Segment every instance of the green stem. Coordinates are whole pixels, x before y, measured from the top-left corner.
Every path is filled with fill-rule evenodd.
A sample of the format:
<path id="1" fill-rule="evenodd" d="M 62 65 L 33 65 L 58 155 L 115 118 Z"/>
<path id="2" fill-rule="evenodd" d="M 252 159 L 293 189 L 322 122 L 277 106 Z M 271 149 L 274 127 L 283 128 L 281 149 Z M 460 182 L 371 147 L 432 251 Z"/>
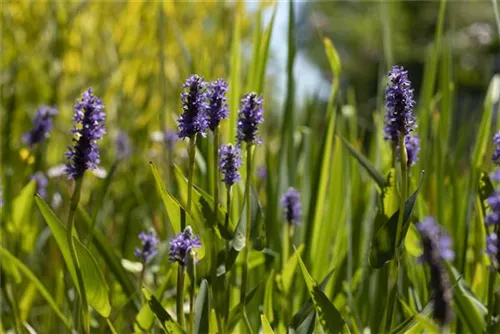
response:
<path id="1" fill-rule="evenodd" d="M 496 268 L 495 270 L 491 270 L 489 274 L 488 289 L 488 309 L 487 326 L 487 330 L 489 330 L 490 329 L 493 322 L 494 311 L 495 305 L 494 290 L 497 273 Z M 494 232 L 498 235 L 499 230 L 498 226 L 495 226 Z"/>
<path id="2" fill-rule="evenodd" d="M 190 286 L 190 290 L 189 311 L 190 311 L 189 316 L 190 323 L 189 330 L 191 334 L 194 334 L 195 330 L 194 306 L 195 289 L 196 281 L 195 276 L 196 278 L 196 276 L 195 272 L 193 275 L 193 279 Z M 195 265 L 193 265 L 193 266 L 193 271 L 197 270 Z"/>
<path id="3" fill-rule="evenodd" d="M 188 183 L 187 206 L 187 210 L 188 214 L 191 214 L 192 191 L 195 165 L 196 142 L 196 135 L 190 139 L 188 152 L 189 158 Z M 185 228 L 185 226 L 182 226 L 186 223 L 181 221 L 181 229 L 183 231 Z"/>
<path id="4" fill-rule="evenodd" d="M 218 128 L 216 128 L 213 133 L 214 134 L 213 141 L 213 154 L 214 158 L 213 165 L 213 171 L 214 193 L 214 201 L 213 206 L 214 213 L 212 231 L 212 246 L 211 248 L 212 252 L 211 257 L 212 261 L 211 272 L 212 300 L 215 300 L 216 296 L 216 290 L 217 268 L 217 254 L 216 239 L 217 241 L 216 232 L 216 228 L 218 212 L 219 198 L 219 180 L 218 161 L 219 133 Z"/>
<path id="5" fill-rule="evenodd" d="M 398 219 L 395 248 L 395 260 L 392 264 L 391 271 L 392 275 L 391 280 L 390 291 L 387 308 L 387 315 L 385 325 L 385 332 L 389 333 L 391 329 L 393 314 L 395 306 L 397 288 L 397 284 L 401 262 L 401 249 L 400 244 L 402 241 L 402 235 L 404 220 L 405 203 L 408 196 L 407 194 L 408 190 L 408 168 L 407 163 L 408 161 L 405 143 L 404 133 L 401 133 L 399 137 L 399 143 L 401 174 L 401 188 L 400 205 Z"/>
<path id="6" fill-rule="evenodd" d="M 227 328 L 229 319 L 230 307 L 231 286 L 230 281 L 231 283 L 231 276 L 233 271 L 225 272 L 224 289 L 224 297 L 225 305 L 223 317 L 224 319 L 224 328 L 221 328 L 222 333 L 228 333 Z M 227 186 L 226 197 L 226 212 L 225 225 L 227 232 L 229 229 L 229 218 L 231 214 L 231 186 Z M 231 249 L 231 245 L 229 241 L 226 241 L 226 245 L 227 257 Z"/>
<path id="7" fill-rule="evenodd" d="M 283 238 L 282 261 L 282 274 L 286 267 L 287 262 L 289 258 L 290 247 L 291 233 L 292 230 L 289 222 L 284 222 L 283 227 Z M 287 292 L 284 291 L 281 300 L 282 303 L 281 308 L 281 319 L 285 327 L 288 322 L 287 315 L 293 308 L 288 297 L 292 295 L 289 291 Z"/>
<path id="8" fill-rule="evenodd" d="M 146 265 L 146 261 L 144 260 L 143 259 L 142 264 L 143 266 L 140 274 L 139 281 L 139 287 L 140 291 L 142 290 L 142 286 L 144 278 L 145 271 Z M 141 293 L 140 292 L 141 298 L 141 302 L 145 303 L 144 302 L 144 295 Z"/>
<path id="9" fill-rule="evenodd" d="M 240 301 L 242 305 L 243 311 L 243 316 L 245 324 L 249 333 L 252 333 L 251 325 L 250 325 L 246 311 L 246 292 L 248 280 L 248 265 L 249 255 L 251 247 L 251 199 L 250 195 L 251 173 L 251 162 L 252 164 L 251 153 L 252 145 L 247 144 L 247 170 L 245 191 L 246 207 L 246 240 L 244 252 L 244 258 L 242 274 L 242 284 L 241 288 Z"/>
<path id="10" fill-rule="evenodd" d="M 77 255 L 74 240 L 74 218 L 80 199 L 83 180 L 83 175 L 76 180 L 75 187 L 71 201 L 70 209 L 68 218 L 67 239 L 73 263 L 74 263 L 77 280 L 82 306 L 82 313 L 85 332 L 88 333 L 90 332 L 90 319 L 89 315 L 88 304 L 83 277 L 81 271 L 79 260 Z"/>
<path id="11" fill-rule="evenodd" d="M 177 315 L 177 320 L 181 328 L 185 330 L 185 319 L 183 307 L 184 301 L 184 278 L 185 274 L 184 265 L 179 264 L 178 268 L 177 283 L 176 309 Z"/>

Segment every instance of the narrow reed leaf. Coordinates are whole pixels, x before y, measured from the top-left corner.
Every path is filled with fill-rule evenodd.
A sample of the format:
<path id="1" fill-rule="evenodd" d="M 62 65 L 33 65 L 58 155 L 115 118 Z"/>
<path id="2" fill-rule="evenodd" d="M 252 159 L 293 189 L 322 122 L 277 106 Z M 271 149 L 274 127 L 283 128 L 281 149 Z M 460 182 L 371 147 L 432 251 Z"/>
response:
<path id="1" fill-rule="evenodd" d="M 344 144 L 362 167 L 363 167 L 370 176 L 376 183 L 380 189 L 383 189 L 386 183 L 386 181 L 382 173 L 376 169 L 376 168 L 363 154 L 359 152 L 341 135 L 336 136 L 341 139 Z"/>
<path id="2" fill-rule="evenodd" d="M 289 327 L 293 329 L 298 329 L 307 319 L 311 312 L 313 312 L 314 308 L 311 298 L 306 303 L 304 303 L 297 313 L 293 317 Z M 320 290 L 324 291 L 324 290 L 334 273 L 334 270 L 331 270 L 325 277 L 319 285 Z"/>
<path id="3" fill-rule="evenodd" d="M 180 326 L 165 309 L 155 296 L 150 294 L 146 289 L 142 289 L 143 295 L 144 295 L 151 310 L 160 323 L 167 333 L 178 334 L 186 333 Z"/>
<path id="4" fill-rule="evenodd" d="M 75 235 L 74 237 L 76 251 L 80 265 L 89 304 L 100 314 L 104 317 L 108 317 L 111 311 L 111 307 L 109 297 L 109 288 L 106 280 L 97 262 L 90 252 L 79 240 Z M 66 236 L 66 228 L 55 215 L 41 197 L 36 196 L 35 200 L 45 220 L 52 232 L 65 261 L 76 288 L 78 289 L 75 266 L 71 257 L 69 247 Z"/>
<path id="5" fill-rule="evenodd" d="M 447 262 L 445 262 L 448 273 L 450 276 L 451 283 L 453 287 L 453 305 L 457 315 L 466 325 L 471 333 L 480 333 L 484 332 L 486 325 L 485 319 L 487 312 L 486 306 L 475 296 L 457 269 Z"/>
<path id="6" fill-rule="evenodd" d="M 264 294 L 263 309 L 263 314 L 271 323 L 274 321 L 273 300 L 273 291 L 275 291 L 275 285 L 274 287 L 275 277 L 275 273 L 274 269 L 272 269 L 266 282 Z"/>
<path id="7" fill-rule="evenodd" d="M 488 92 L 485 98 L 484 105 L 484 110 L 482 115 L 481 120 L 477 134 L 476 140 L 472 157 L 472 163 L 475 168 L 480 168 L 483 163 L 484 158 L 486 151 L 487 146 L 489 141 L 491 137 L 491 133 L 493 114 L 493 107 L 494 103 L 498 100 L 500 92 L 500 75 L 497 74 L 493 76 L 490 82 Z"/>
<path id="8" fill-rule="evenodd" d="M 148 304 L 144 304 L 135 318 L 134 329 L 135 332 L 149 332 L 154 323 L 155 316 Z M 172 268 L 164 275 L 162 284 L 158 287 L 154 294 L 155 298 L 161 298 L 167 289 L 171 275 L 173 272 Z"/>
<path id="9" fill-rule="evenodd" d="M 201 282 L 199 290 L 195 300 L 194 310 L 195 314 L 195 326 L 194 333 L 210 333 L 209 327 L 210 317 L 210 304 L 209 289 L 207 280 L 203 279 Z"/>
<path id="10" fill-rule="evenodd" d="M 13 227 L 15 231 L 20 232 L 26 224 L 26 222 L 30 221 L 29 216 L 31 215 L 35 192 L 36 190 L 36 184 L 35 180 L 32 180 L 23 188 L 18 196 L 14 199 L 13 204 L 12 221 Z"/>
<path id="11" fill-rule="evenodd" d="M 324 330 L 328 333 L 337 333 L 342 331 L 345 322 L 342 316 L 325 294 L 317 283 L 312 278 L 306 268 L 305 265 L 299 255 L 297 254 L 298 261 L 311 298 Z"/>
<path id="12" fill-rule="evenodd" d="M 399 211 L 398 210 L 375 232 L 369 252 L 369 263 L 374 268 L 381 268 L 383 265 L 392 260 L 395 250 L 397 227 Z M 413 194 L 408 199 L 405 203 L 405 207 L 402 232 L 401 243 L 405 240 L 406 233 L 409 226 L 409 222 L 422 181 L 423 177 L 423 173 L 422 175 L 419 186 Z"/>
<path id="13" fill-rule="evenodd" d="M 274 332 L 268 320 L 265 315 L 266 314 L 262 314 L 260 315 L 262 326 L 262 330 L 263 334 L 274 334 Z"/>
<path id="14" fill-rule="evenodd" d="M 293 282 L 293 278 L 298 262 L 298 257 L 301 256 L 302 252 L 304 249 L 304 244 L 301 244 L 296 250 L 292 256 L 291 256 L 286 264 L 281 276 L 283 287 L 284 294 L 287 295 Z"/>

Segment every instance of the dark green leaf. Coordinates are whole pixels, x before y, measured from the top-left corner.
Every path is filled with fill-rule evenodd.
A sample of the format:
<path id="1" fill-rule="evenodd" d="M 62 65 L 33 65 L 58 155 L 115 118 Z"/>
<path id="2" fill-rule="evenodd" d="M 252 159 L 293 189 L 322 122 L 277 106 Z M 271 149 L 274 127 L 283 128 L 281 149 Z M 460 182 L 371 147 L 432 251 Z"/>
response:
<path id="1" fill-rule="evenodd" d="M 353 156 L 355 157 L 358 162 L 366 171 L 372 178 L 377 184 L 380 189 L 383 189 L 386 182 L 384 177 L 382 173 L 376 169 L 374 165 L 361 153 L 356 150 L 343 136 L 337 135 L 348 149 Z"/>
<path id="2" fill-rule="evenodd" d="M 313 279 L 310 275 L 298 253 L 297 256 L 301 270 L 315 308 L 316 312 L 319 316 L 320 322 L 325 332 L 332 333 L 338 333 L 342 331 L 345 322 L 342 316 L 332 303 Z"/>
<path id="3" fill-rule="evenodd" d="M 369 261 L 371 266 L 375 268 L 381 268 L 383 265 L 392 260 L 395 252 L 395 248 L 399 210 L 397 210 L 375 233 L 369 253 Z M 421 184 L 422 177 L 420 183 L 416 190 L 408 199 L 405 203 L 405 209 L 403 219 L 403 223 L 401 242 L 404 240 L 410 223 L 410 219 Z"/>
<path id="4" fill-rule="evenodd" d="M 171 315 L 166 311 L 159 301 L 145 289 L 143 289 L 143 293 L 147 300 L 150 308 L 153 313 L 159 321 L 164 329 L 169 333 L 173 333 L 175 334 L 180 333 L 184 333 L 183 329 L 179 326 L 177 322 L 175 322 Z"/>
<path id="5" fill-rule="evenodd" d="M 195 316 L 195 333 L 209 333 L 210 309 L 210 304 L 208 282 L 203 278 L 198 293 L 196 297 L 194 308 Z"/>

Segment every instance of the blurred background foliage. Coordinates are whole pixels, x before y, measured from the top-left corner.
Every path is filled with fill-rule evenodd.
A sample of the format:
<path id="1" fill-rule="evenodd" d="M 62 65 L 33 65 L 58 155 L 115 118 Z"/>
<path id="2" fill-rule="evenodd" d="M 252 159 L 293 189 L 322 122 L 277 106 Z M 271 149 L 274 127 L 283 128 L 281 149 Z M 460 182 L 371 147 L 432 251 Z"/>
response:
<path id="1" fill-rule="evenodd" d="M 257 32 L 268 28 L 275 4 L 277 13 L 262 93 L 265 99 L 264 146 L 257 149 L 257 167 L 267 166 L 268 176 L 256 181 L 259 197 L 264 207 L 270 253 L 255 253 L 255 283 L 270 272 L 259 266 L 280 251 L 279 196 L 288 185 L 294 185 L 302 192 L 306 225 L 296 233 L 295 240 L 306 243 L 304 258 L 314 278 L 320 281 L 333 266 L 341 267 L 325 290 L 338 308 L 343 310 L 351 297 L 351 288 L 364 297 L 357 300 L 360 318 L 375 329 L 381 317 L 371 313 L 370 306 L 387 291 L 373 291 L 373 286 L 386 279 L 382 274 L 364 271 L 377 203 L 376 190 L 339 140 L 326 142 L 327 104 L 333 75 L 324 50 L 323 37 L 330 37 L 340 56 L 342 71 L 338 98 L 331 110 L 339 115 L 335 130 L 367 155 L 386 176 L 391 164 L 390 147 L 382 142 L 382 124 L 384 77 L 392 64 L 402 64 L 408 69 L 418 97 L 424 84 L 424 70 L 436 48 L 434 44 L 439 6 L 437 1 L 380 2 L 328 1 L 297 2 L 295 8 L 295 21 L 291 43 L 287 39 L 288 8 L 286 2 L 164 1 L 2 1 L 1 61 L 1 166 L 3 195 L 7 202 L 3 211 L 2 224 L 10 203 L 35 171 L 44 171 L 50 178 L 47 201 L 60 217 L 66 217 L 70 184 L 57 166 L 65 162 L 63 154 L 71 140 L 70 130 L 75 100 L 90 86 L 106 105 L 108 133 L 102 143 L 101 164 L 106 173 L 99 175 L 88 173 L 83 200 L 84 207 L 122 258 L 132 259 L 138 231 L 154 225 L 163 241 L 169 233 L 164 212 L 147 164 L 151 160 L 164 172 L 164 182 L 173 188 L 172 162 L 186 167 L 185 143 L 177 142 L 171 153 L 161 138 L 164 131 L 175 131 L 183 80 L 195 72 L 210 80 L 221 77 L 229 81 L 234 71 L 231 67 L 236 25 L 241 40 L 240 73 L 230 87 L 241 86 L 240 95 L 253 88 L 252 74 Z M 442 61 L 449 50 L 451 72 L 443 75 L 452 88 L 453 102 L 445 108 L 454 124 L 451 128 L 457 139 L 444 142 L 442 151 L 423 150 L 421 169 L 438 157 L 444 161 L 441 175 L 429 168 L 418 204 L 418 215 L 436 214 L 450 230 L 461 217 L 469 181 L 462 178 L 470 164 L 468 153 L 454 156 L 447 146 L 467 147 L 479 121 L 487 88 L 493 73 L 500 72 L 498 31 L 489 1 L 447 2 L 438 76 L 449 67 Z M 9 249 L 39 275 L 42 283 L 70 308 L 71 302 L 65 299 L 62 259 L 48 229 L 34 208 L 30 222 L 17 231 L 15 226 L 9 230 Z M 19 140 L 30 127 L 36 108 L 42 104 L 56 105 L 59 110 L 51 136 L 42 147 L 32 151 Z M 196 184 L 208 191 L 208 140 L 199 142 Z M 131 136 L 132 156 L 117 167 L 115 140 L 121 129 Z M 114 316 L 127 325 L 129 314 L 120 310 L 128 302 L 119 292 L 113 300 Z M 436 183 L 455 193 L 453 206 L 442 213 L 446 198 L 435 194 Z M 485 267 L 480 276 L 469 269 L 466 278 L 475 277 L 473 291 L 484 298 Z M 288 43 L 297 47 L 293 81 L 287 75 Z M 26 311 L 34 301 L 34 291 L 27 289 L 17 293 Z M 435 144 L 442 138 L 433 134 L 449 125 L 434 122 L 426 134 Z M 439 104 L 426 100 L 421 106 L 433 122 L 439 114 L 430 108 Z M 31 324 L 43 323 L 47 307 L 31 314 Z M 308 298 L 303 285 L 298 282 L 296 308 Z M 153 281 L 157 284 L 167 269 L 158 265 L 153 268 Z M 444 105 L 441 95 L 443 88 L 434 96 L 435 79 L 427 82 L 431 87 L 430 97 Z M 482 247 L 478 241 L 475 263 L 481 265 Z M 315 198 L 322 181 L 326 180 L 321 199 Z M 111 187 L 106 181 L 109 173 L 116 173 Z M 325 147 L 330 148 L 328 160 L 322 160 Z M 355 287 L 343 287 L 345 281 L 351 282 L 355 277 Z M 414 171 L 413 184 L 417 184 L 420 172 Z M 322 162 L 328 169 L 318 177 Z M 296 116 L 295 123 L 286 124 L 291 115 Z M 57 328 L 52 318 L 46 328 Z M 120 289 L 118 284 L 112 283 L 112 293 Z M 480 219 L 471 213 L 465 220 Z M 160 253 L 165 255 L 167 245 L 163 244 Z M 233 139 L 223 134 L 223 143 Z M 201 261 L 201 273 L 208 265 Z M 424 287 L 418 292 L 425 296 L 427 291 Z M 414 269 L 423 277 L 423 269 Z"/>

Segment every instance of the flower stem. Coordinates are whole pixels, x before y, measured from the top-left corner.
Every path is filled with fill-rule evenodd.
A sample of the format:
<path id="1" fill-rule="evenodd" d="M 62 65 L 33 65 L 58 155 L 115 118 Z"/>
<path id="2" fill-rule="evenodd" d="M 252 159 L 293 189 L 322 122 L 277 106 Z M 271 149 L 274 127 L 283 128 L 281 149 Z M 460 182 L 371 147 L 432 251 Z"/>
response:
<path id="1" fill-rule="evenodd" d="M 196 142 L 196 134 L 194 137 L 190 138 L 188 152 L 189 159 L 188 182 L 187 206 L 187 210 L 188 214 L 192 214 L 191 213 L 192 192 L 194 173 L 195 164 Z M 185 222 L 181 222 L 181 230 L 185 230 Z"/>
<path id="2" fill-rule="evenodd" d="M 194 334 L 195 330 L 194 306 L 195 289 L 196 281 L 195 276 L 196 278 L 196 272 L 195 274 L 196 267 L 194 264 L 192 270 L 194 271 L 191 284 L 190 287 L 190 294 L 189 299 L 190 297 L 189 304 L 189 319 L 190 323 L 189 330 L 191 334 Z"/>
<path id="3" fill-rule="evenodd" d="M 252 145 L 247 144 L 247 170 L 245 191 L 246 207 L 246 240 L 244 252 L 244 258 L 242 274 L 242 283 L 240 295 L 240 301 L 242 305 L 243 311 L 243 317 L 246 326 L 249 333 L 252 333 L 251 325 L 250 325 L 246 311 L 246 292 L 248 280 L 248 263 L 251 246 L 251 199 L 250 195 L 251 173 L 252 169 L 251 168 L 252 159 L 251 158 Z"/>
<path id="4" fill-rule="evenodd" d="M 402 241 L 402 235 L 404 220 L 405 203 L 408 196 L 407 194 L 408 190 L 408 167 L 407 165 L 408 159 L 406 150 L 404 133 L 401 133 L 399 137 L 399 143 L 401 174 L 401 183 L 400 204 L 395 244 L 395 260 L 391 266 L 391 276 L 390 290 L 386 313 L 385 332 L 389 333 L 391 329 L 392 321 L 396 298 L 397 284 L 401 262 L 401 249 L 400 244 Z"/>
<path id="5" fill-rule="evenodd" d="M 178 267 L 177 284 L 176 308 L 177 316 L 177 320 L 181 328 L 185 330 L 185 319 L 183 307 L 184 301 L 184 282 L 185 270 L 184 265 L 179 265 Z"/>
<path id="6" fill-rule="evenodd" d="M 213 132 L 213 154 L 214 158 L 213 165 L 214 199 L 213 207 L 214 213 L 212 231 L 212 244 L 211 251 L 212 249 L 211 259 L 212 263 L 211 268 L 211 272 L 212 300 L 215 300 L 216 296 L 216 288 L 217 270 L 217 266 L 216 227 L 217 222 L 219 199 L 219 180 L 218 165 L 218 161 L 219 133 L 217 127 Z"/>
<path id="7" fill-rule="evenodd" d="M 86 333 L 90 333 L 90 317 L 88 307 L 88 303 L 82 274 L 78 257 L 76 251 L 73 234 L 74 234 L 74 218 L 80 199 L 83 180 L 83 175 L 76 179 L 75 188 L 71 200 L 70 209 L 68 219 L 67 236 L 67 240 L 70 251 L 71 257 L 74 264 L 79 290 L 82 306 L 82 312 L 84 329 Z"/>
<path id="8" fill-rule="evenodd" d="M 495 284 L 497 273 L 497 269 L 492 267 L 489 274 L 488 287 L 488 307 L 487 326 L 487 330 L 490 330 L 493 320 L 495 304 L 494 291 Z M 497 225 L 495 225 L 494 231 L 498 236 L 499 230 L 499 229 Z"/>

